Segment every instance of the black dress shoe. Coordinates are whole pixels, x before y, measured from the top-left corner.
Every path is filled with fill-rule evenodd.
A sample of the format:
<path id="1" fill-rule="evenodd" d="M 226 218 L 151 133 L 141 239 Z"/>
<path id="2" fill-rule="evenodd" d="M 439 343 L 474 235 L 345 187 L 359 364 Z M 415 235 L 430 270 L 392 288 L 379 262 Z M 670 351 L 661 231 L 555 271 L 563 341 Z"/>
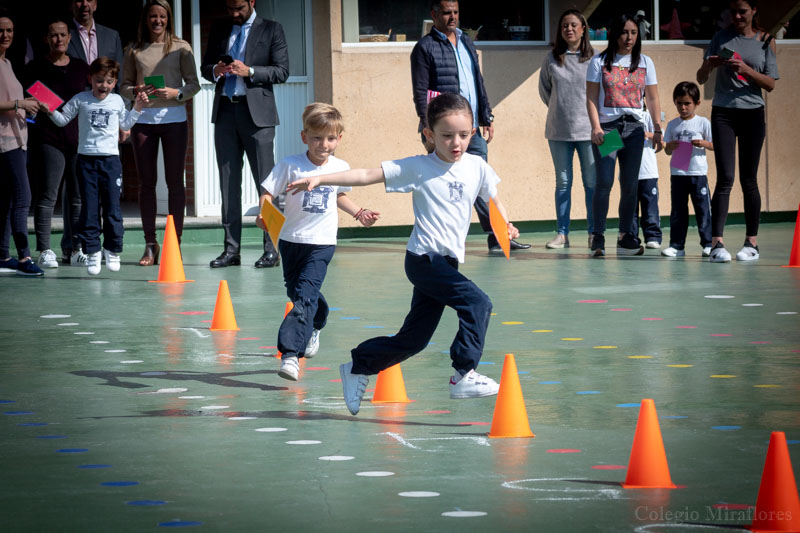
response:
<path id="1" fill-rule="evenodd" d="M 254 264 L 255 268 L 268 268 L 278 266 L 280 262 L 280 259 L 278 253 L 274 251 L 266 251 Z"/>
<path id="2" fill-rule="evenodd" d="M 521 243 L 513 239 L 511 239 L 510 242 L 510 249 L 513 250 L 527 249 L 531 248 L 531 244 Z"/>
<path id="3" fill-rule="evenodd" d="M 501 248 L 493 234 L 488 237 L 488 246 L 490 252 L 500 252 Z M 515 250 L 528 249 L 532 246 L 529 244 L 521 243 L 511 238 L 510 243 L 510 250 L 512 251 Z"/>
<path id="4" fill-rule="evenodd" d="M 237 266 L 241 264 L 240 255 L 235 253 L 229 252 L 223 252 L 220 256 L 210 262 L 210 268 L 219 268 L 231 266 Z"/>

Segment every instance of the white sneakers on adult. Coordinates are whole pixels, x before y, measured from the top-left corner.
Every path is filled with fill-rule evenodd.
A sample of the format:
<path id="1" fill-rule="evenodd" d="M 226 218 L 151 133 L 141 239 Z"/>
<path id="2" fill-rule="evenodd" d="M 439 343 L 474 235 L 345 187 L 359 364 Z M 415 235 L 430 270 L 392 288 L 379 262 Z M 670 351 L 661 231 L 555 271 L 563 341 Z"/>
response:
<path id="1" fill-rule="evenodd" d="M 490 396 L 498 394 L 499 388 L 499 384 L 492 379 L 478 373 L 471 369 L 468 373 L 462 376 L 457 372 L 450 380 L 450 399 L 456 399 L 477 398 Z"/>
<path id="2" fill-rule="evenodd" d="M 709 246 L 705 246 L 707 247 L 703 247 L 702 252 L 702 257 L 709 257 L 711 253 L 712 248 Z"/>
<path id="3" fill-rule="evenodd" d="M 102 254 L 101 250 L 96 252 L 87 254 L 85 264 L 89 275 L 99 275 L 101 271 L 101 262 Z"/>
<path id="4" fill-rule="evenodd" d="M 658 249 L 661 247 L 661 243 L 660 243 L 656 241 L 647 241 L 646 244 L 646 248 L 649 249 Z"/>
<path id="5" fill-rule="evenodd" d="M 713 263 L 723 263 L 731 261 L 731 257 L 730 253 L 726 250 L 722 242 L 718 242 L 711 250 L 709 256 L 709 261 Z"/>
<path id="6" fill-rule="evenodd" d="M 58 263 L 56 254 L 50 249 L 45 249 L 47 250 L 42 251 L 38 259 L 38 263 L 40 267 L 45 268 L 58 268 Z"/>
<path id="7" fill-rule="evenodd" d="M 283 358 L 282 359 L 281 366 L 278 372 L 278 376 L 284 379 L 292 381 L 298 381 L 299 373 L 299 362 L 297 356 L 288 356 Z"/>
<path id="8" fill-rule="evenodd" d="M 339 369 L 343 390 L 344 400 L 349 411 L 352 415 L 356 415 L 360 409 L 360 405 L 368 383 L 370 378 L 366 375 L 351 373 L 353 365 L 352 361 L 340 365 Z"/>
<path id="9" fill-rule="evenodd" d="M 736 255 L 737 260 L 742 261 L 752 261 L 760 258 L 758 246 L 752 244 L 748 241 L 745 241 L 744 245 L 740 251 Z"/>
<path id="10" fill-rule="evenodd" d="M 315 356 L 318 352 L 320 344 L 320 330 L 314 329 L 305 349 L 304 356 L 307 358 L 311 358 Z"/>
<path id="11" fill-rule="evenodd" d="M 559 233 L 552 240 L 548 241 L 545 245 L 547 249 L 560 249 L 567 248 L 570 246 L 568 237 L 566 235 Z"/>
<path id="12" fill-rule="evenodd" d="M 103 249 L 102 252 L 107 267 L 110 272 L 116 272 L 120 270 L 121 264 L 121 259 L 119 255 L 106 249 Z"/>
<path id="13" fill-rule="evenodd" d="M 671 246 L 667 248 L 662 250 L 661 251 L 661 255 L 667 257 L 685 257 L 685 250 L 679 250 Z"/>

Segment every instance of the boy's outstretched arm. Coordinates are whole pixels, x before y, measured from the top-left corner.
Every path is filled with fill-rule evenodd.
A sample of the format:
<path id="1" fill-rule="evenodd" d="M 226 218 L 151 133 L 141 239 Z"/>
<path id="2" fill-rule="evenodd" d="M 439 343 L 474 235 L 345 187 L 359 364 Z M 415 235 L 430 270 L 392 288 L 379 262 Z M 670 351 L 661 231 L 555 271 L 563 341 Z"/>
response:
<path id="1" fill-rule="evenodd" d="M 269 193 L 265 193 L 260 196 L 259 205 L 259 211 L 256 217 L 256 225 L 264 231 L 267 231 L 267 228 L 261 214 L 261 209 L 263 208 L 264 202 L 268 202 L 272 203 L 274 197 Z"/>
<path id="2" fill-rule="evenodd" d="M 303 191 L 310 191 L 321 185 L 356 186 L 364 186 L 386 181 L 381 167 L 377 168 L 365 169 L 353 169 L 346 171 L 310 177 L 295 181 L 291 183 L 287 186 L 287 192 L 290 191 L 294 194 Z"/>
<path id="3" fill-rule="evenodd" d="M 337 197 L 337 207 L 352 216 L 354 219 L 359 221 L 363 226 L 368 227 L 374 224 L 378 219 L 381 213 L 366 209 L 361 209 L 351 200 L 347 197 L 345 193 L 340 193 Z"/>
<path id="4" fill-rule="evenodd" d="M 495 196 L 492 200 L 500 213 L 506 221 L 510 220 L 509 219 L 507 212 L 504 206 L 500 200 L 499 196 Z M 508 233 L 509 239 L 516 239 L 520 234 L 519 230 L 510 222 L 507 223 Z"/>

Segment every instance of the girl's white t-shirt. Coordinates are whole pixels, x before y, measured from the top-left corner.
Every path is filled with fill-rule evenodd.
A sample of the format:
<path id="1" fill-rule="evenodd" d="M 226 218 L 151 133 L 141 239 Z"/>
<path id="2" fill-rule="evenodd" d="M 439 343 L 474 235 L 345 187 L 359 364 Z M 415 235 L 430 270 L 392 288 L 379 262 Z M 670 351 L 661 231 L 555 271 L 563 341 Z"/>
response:
<path id="1" fill-rule="evenodd" d="M 644 54 L 640 55 L 638 67 L 634 72 L 630 73 L 631 55 L 616 55 L 610 72 L 605 70 L 603 57 L 598 54 L 591 59 L 588 67 L 586 80 L 595 83 L 599 83 L 599 104 L 598 109 L 600 122 L 604 123 L 613 121 L 623 115 L 631 115 L 642 121 L 645 113 L 644 109 L 644 101 L 645 87 L 657 84 L 656 70 L 651 59 Z"/>
<path id="2" fill-rule="evenodd" d="M 339 194 L 349 191 L 351 187 L 330 186 L 326 185 L 296 194 L 286 194 L 284 214 L 286 219 L 280 233 L 280 240 L 296 243 L 322 245 L 335 245 L 337 240 L 338 223 L 337 198 Z M 266 191 L 274 196 L 285 192 L 289 183 L 308 177 L 349 170 L 350 166 L 344 161 L 331 155 L 324 166 L 316 166 L 304 153 L 286 157 L 275 165 L 266 179 L 262 182 L 262 186 Z"/>
<path id="3" fill-rule="evenodd" d="M 391 161 L 386 161 L 381 164 L 385 178 L 386 192 L 412 193 L 412 199 L 415 222 L 406 250 L 418 255 L 433 253 L 456 258 L 460 264 L 464 262 L 466 236 L 469 228 L 473 204 L 476 198 L 480 197 L 487 202 L 496 196 L 499 178 L 492 168 L 480 157 L 465 153 L 460 160 L 454 163 L 448 163 L 442 160 L 434 153 Z"/>

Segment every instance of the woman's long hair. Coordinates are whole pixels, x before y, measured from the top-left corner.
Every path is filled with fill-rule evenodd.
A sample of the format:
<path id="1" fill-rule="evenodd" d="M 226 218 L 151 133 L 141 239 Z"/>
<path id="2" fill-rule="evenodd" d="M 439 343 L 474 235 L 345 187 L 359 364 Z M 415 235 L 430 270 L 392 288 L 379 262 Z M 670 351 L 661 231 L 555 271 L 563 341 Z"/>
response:
<path id="1" fill-rule="evenodd" d="M 638 34 L 639 26 L 632 14 L 624 14 L 612 23 L 608 36 L 608 47 L 600 54 L 604 64 L 605 71 L 611 72 L 612 65 L 618 50 L 618 40 L 623 34 L 625 24 L 630 21 L 636 26 L 637 32 L 637 38 L 631 52 L 631 59 L 630 72 L 633 73 L 638 68 L 641 51 L 641 35 Z"/>
<path id="2" fill-rule="evenodd" d="M 174 26 L 174 19 L 171 7 L 167 0 L 147 0 L 143 8 L 138 29 L 137 39 L 133 47 L 134 51 L 143 50 L 146 45 L 150 43 L 150 33 L 147 21 L 151 7 L 156 6 L 165 9 L 167 13 L 167 23 L 165 29 L 165 37 L 163 53 L 164 55 L 168 54 L 171 49 L 175 37 Z"/>
<path id="3" fill-rule="evenodd" d="M 575 9 L 569 9 L 562 14 L 558 22 L 555 42 L 553 48 L 552 54 L 560 66 L 564 66 L 565 56 L 568 49 L 568 45 L 562 35 L 561 27 L 565 18 L 570 15 L 577 17 L 583 26 L 583 33 L 579 47 L 580 54 L 579 61 L 582 62 L 588 61 L 594 54 L 594 50 L 591 46 L 589 39 L 587 22 L 581 12 Z"/>

